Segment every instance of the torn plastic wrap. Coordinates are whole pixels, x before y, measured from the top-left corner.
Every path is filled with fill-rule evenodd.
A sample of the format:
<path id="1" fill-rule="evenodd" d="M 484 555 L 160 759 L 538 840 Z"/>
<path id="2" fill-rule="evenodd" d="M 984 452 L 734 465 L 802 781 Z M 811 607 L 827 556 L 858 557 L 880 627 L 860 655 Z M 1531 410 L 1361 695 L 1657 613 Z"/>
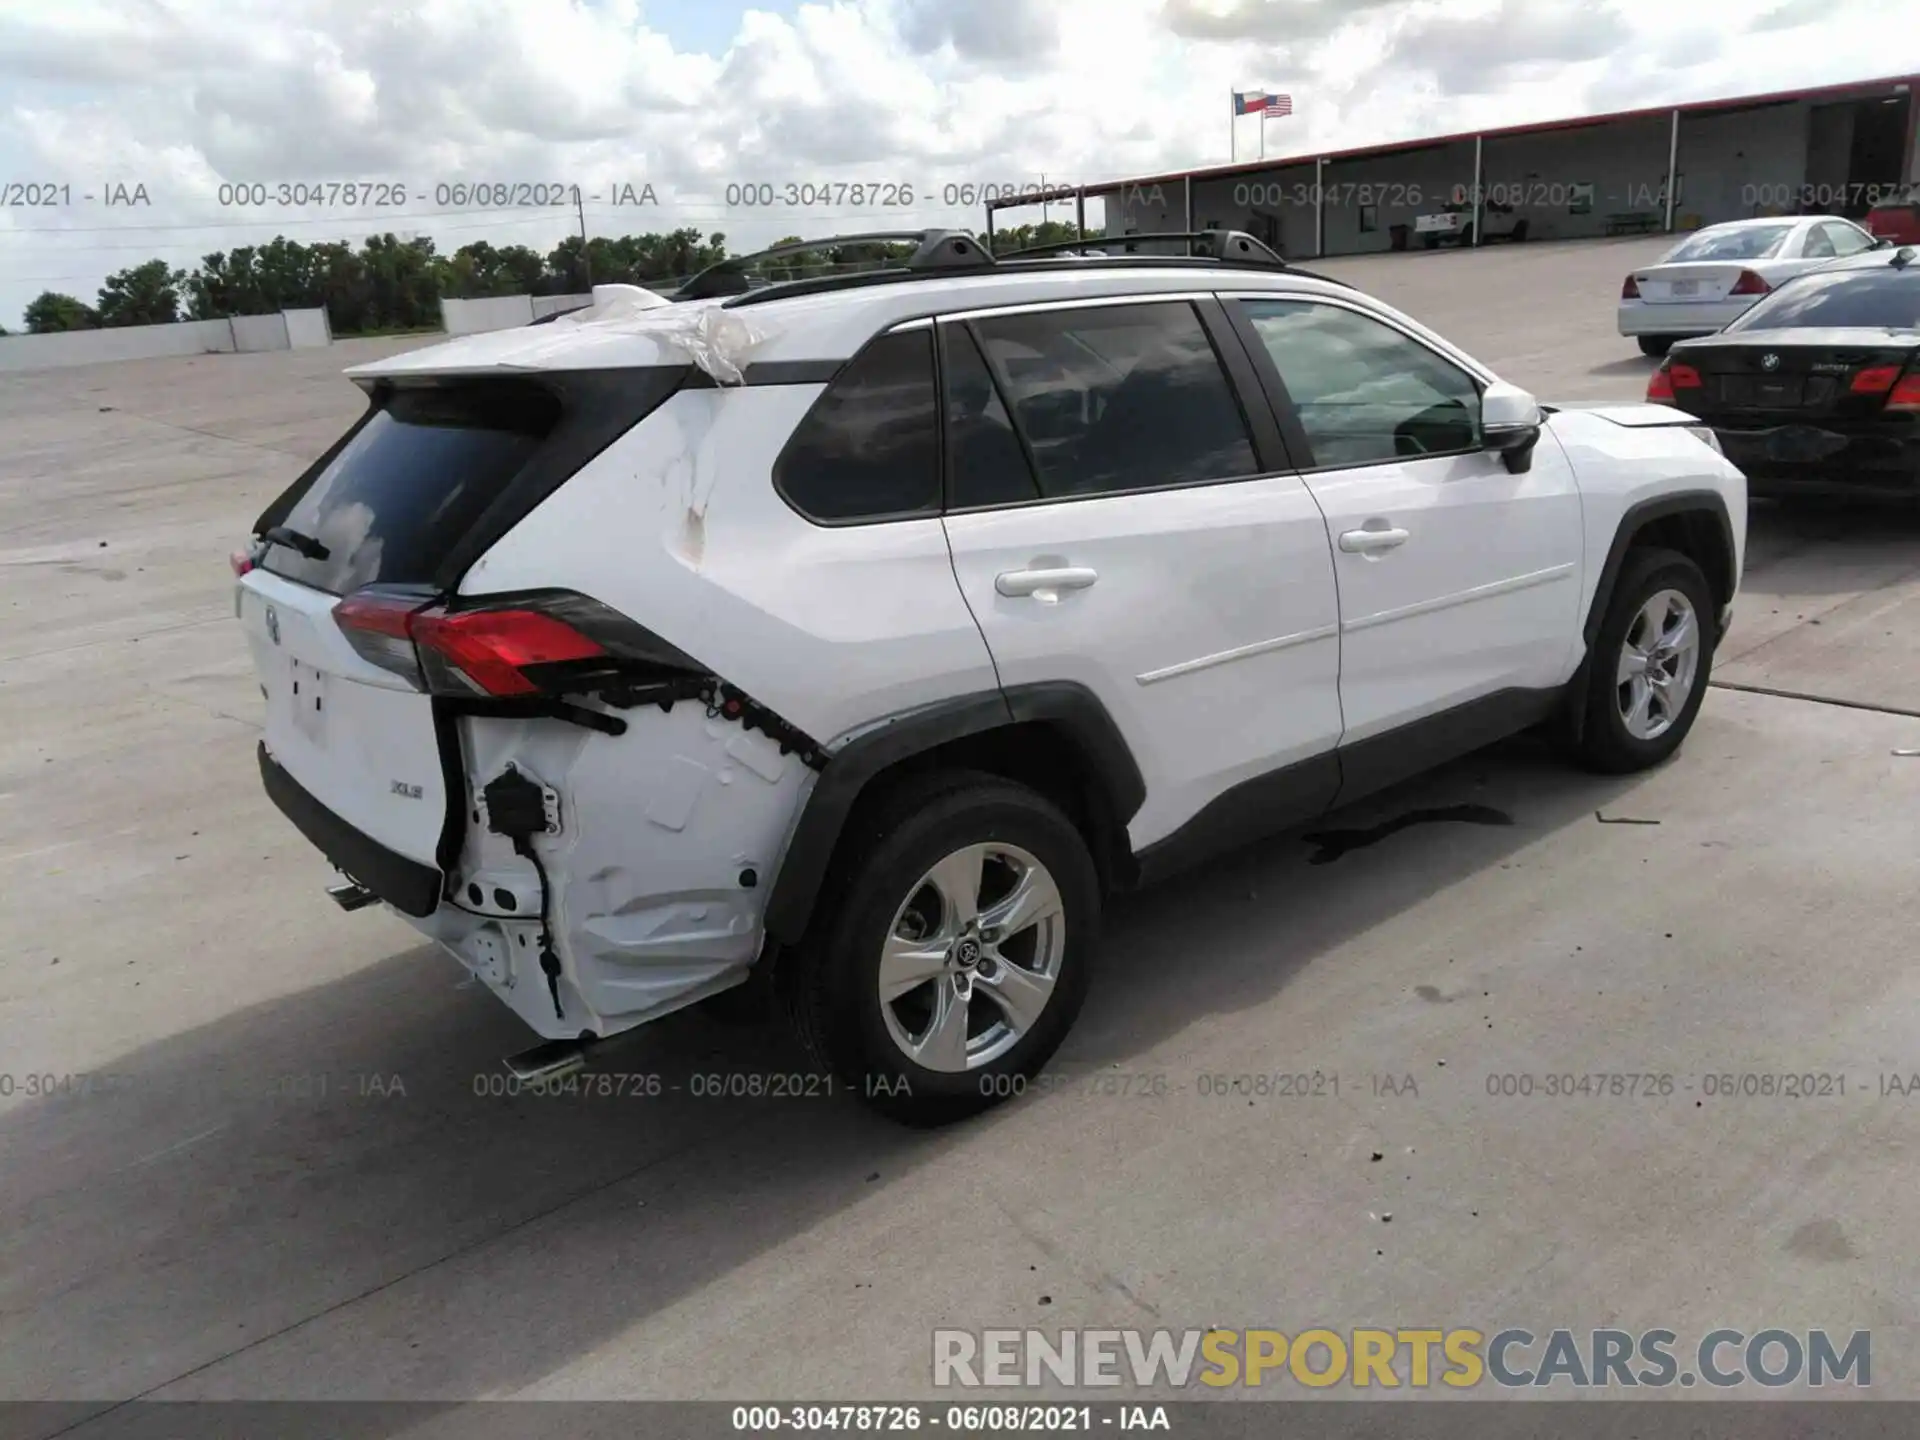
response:
<path id="1" fill-rule="evenodd" d="M 686 354 L 698 367 L 722 385 L 742 384 L 747 353 L 766 338 L 765 332 L 731 311 L 715 306 L 701 306 L 664 315 L 649 315 L 645 333 Z"/>

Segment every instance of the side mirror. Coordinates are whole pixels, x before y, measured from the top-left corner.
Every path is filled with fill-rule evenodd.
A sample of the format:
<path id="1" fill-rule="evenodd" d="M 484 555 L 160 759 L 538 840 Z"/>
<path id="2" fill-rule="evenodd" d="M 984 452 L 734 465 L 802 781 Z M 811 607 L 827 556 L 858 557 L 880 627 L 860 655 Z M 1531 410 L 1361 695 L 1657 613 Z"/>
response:
<path id="1" fill-rule="evenodd" d="M 1484 448 L 1501 454 L 1509 473 L 1520 474 L 1530 470 L 1532 453 L 1540 437 L 1543 417 L 1538 404 L 1530 393 L 1504 381 L 1494 381 L 1483 392 L 1481 405 Z"/>

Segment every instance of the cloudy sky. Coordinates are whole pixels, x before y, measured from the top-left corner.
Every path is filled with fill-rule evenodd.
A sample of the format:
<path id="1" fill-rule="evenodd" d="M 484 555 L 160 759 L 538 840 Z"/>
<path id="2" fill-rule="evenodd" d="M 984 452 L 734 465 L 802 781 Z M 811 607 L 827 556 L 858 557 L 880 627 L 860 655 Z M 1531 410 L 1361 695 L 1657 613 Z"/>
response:
<path id="1" fill-rule="evenodd" d="M 1911 0 L 833 0 L 54 0 L 0 0 L 0 185 L 66 185 L 53 206 L 0 205 L 0 324 L 17 329 L 21 307 L 46 288 L 93 300 L 106 273 L 158 256 L 188 268 L 207 252 L 271 238 L 356 239 L 379 228 L 432 235 L 445 251 L 474 239 L 548 247 L 578 224 L 570 210 L 485 210 L 435 197 L 452 182 L 580 182 L 590 234 L 695 226 L 725 232 L 736 249 L 792 232 L 981 222 L 980 208 L 946 209 L 947 186 L 1039 181 L 1071 184 L 1227 160 L 1229 90 L 1265 86 L 1292 94 L 1296 115 L 1267 125 L 1269 154 L 1292 153 L 1629 107 L 1920 71 L 1920 35 Z M 862 181 L 912 184 L 916 209 L 762 211 L 726 204 L 728 184 Z M 221 185 L 350 180 L 397 182 L 408 198 L 386 207 L 221 205 Z M 639 210 L 610 203 L 622 183 L 659 203 Z M 1259 145 L 1254 120 L 1239 131 L 1242 159 Z M 107 204 L 136 185 L 147 205 Z"/>

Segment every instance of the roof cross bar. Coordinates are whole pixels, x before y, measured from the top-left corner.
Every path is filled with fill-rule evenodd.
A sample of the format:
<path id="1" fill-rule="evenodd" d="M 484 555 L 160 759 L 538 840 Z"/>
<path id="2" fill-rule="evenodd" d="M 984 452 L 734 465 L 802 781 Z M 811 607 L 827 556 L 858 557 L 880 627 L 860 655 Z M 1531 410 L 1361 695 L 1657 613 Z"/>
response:
<path id="1" fill-rule="evenodd" d="M 994 257 L 967 232 L 943 229 L 870 232 L 832 236 L 780 245 L 759 252 L 723 259 L 694 276 L 673 295 L 679 301 L 745 294 L 752 287 L 745 271 L 757 263 L 803 253 L 860 245 L 915 245 L 912 255 L 886 267 L 916 273 L 959 268 L 975 269 L 994 264 Z"/>
<path id="2" fill-rule="evenodd" d="M 1287 268 L 1285 260 L 1270 247 L 1243 231 L 1212 229 L 1193 232 L 1134 234 L 1122 236 L 1091 236 L 1078 240 L 1031 246 L 999 254 L 996 258 L 1001 261 L 1096 250 L 1103 252 L 1137 253 L 1140 245 L 1148 243 L 1185 242 L 1188 256 L 1222 259 Z"/>

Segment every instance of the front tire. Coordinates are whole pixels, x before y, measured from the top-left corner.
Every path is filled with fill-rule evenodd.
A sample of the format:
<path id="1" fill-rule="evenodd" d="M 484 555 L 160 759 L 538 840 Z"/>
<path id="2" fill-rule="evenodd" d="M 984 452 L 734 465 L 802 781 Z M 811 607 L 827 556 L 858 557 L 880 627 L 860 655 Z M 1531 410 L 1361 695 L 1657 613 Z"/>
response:
<path id="1" fill-rule="evenodd" d="M 1643 354 L 1652 357 L 1663 357 L 1668 354 L 1674 342 L 1674 337 L 1666 336 L 1643 335 L 1637 338 L 1639 347 Z"/>
<path id="2" fill-rule="evenodd" d="M 1710 587 L 1698 565 L 1681 553 L 1657 548 L 1635 548 L 1628 552 L 1589 660 L 1590 670 L 1581 735 L 1574 747 L 1576 758 L 1595 771 L 1618 774 L 1640 771 L 1661 763 L 1678 749 L 1693 725 L 1709 682 L 1714 638 L 1714 613 Z"/>
<path id="3" fill-rule="evenodd" d="M 1100 922 L 1100 883 L 1085 840 L 1060 808 L 1030 788 L 987 774 L 956 773 L 915 779 L 885 794 L 850 821 L 847 852 L 832 878 L 813 932 L 795 955 L 789 1002 L 797 1032 L 817 1064 L 883 1114 L 915 1126 L 948 1124 L 1021 1091 L 1062 1042 L 1083 1001 Z"/>

